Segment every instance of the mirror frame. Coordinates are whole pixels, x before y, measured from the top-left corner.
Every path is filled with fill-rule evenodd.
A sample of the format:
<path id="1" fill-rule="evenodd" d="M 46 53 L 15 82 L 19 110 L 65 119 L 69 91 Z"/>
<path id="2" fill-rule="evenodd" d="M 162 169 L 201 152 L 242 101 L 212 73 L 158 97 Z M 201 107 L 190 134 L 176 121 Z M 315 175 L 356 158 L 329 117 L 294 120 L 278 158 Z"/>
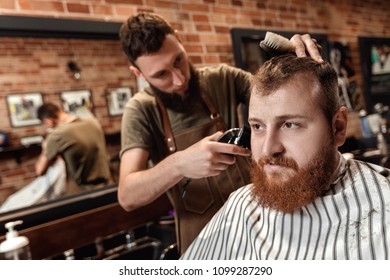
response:
<path id="1" fill-rule="evenodd" d="M 0 17 L 0 36 L 5 37 L 29 37 L 52 38 L 71 38 L 94 39 L 119 39 L 119 30 L 122 23 L 116 22 L 93 21 L 87 20 L 82 20 L 36 17 L 3 15 L 2 15 Z"/>
<path id="2" fill-rule="evenodd" d="M 66 19 L 36 17 L 18 16 L 0 15 L 0 37 L 22 37 L 45 38 L 74 38 L 102 40 L 112 39 L 119 40 L 119 30 L 122 23 L 112 22 Z M 22 219 L 24 223 L 18 227 L 18 231 L 24 229 L 64 217 L 72 215 L 106 205 L 117 202 L 117 185 L 110 185 L 101 189 L 77 194 L 27 207 L 21 208 L 6 212 L 0 214 L 0 236 L 5 235 L 6 231 L 4 227 L 6 222 Z"/>
<path id="3" fill-rule="evenodd" d="M 362 73 L 363 77 L 364 93 L 364 98 L 366 105 L 366 110 L 369 115 L 375 113 L 374 106 L 378 103 L 382 103 L 386 105 L 389 99 L 389 82 L 387 82 L 390 75 L 389 73 L 380 73 L 374 74 L 372 67 L 372 47 L 377 46 L 390 45 L 390 37 L 368 37 L 358 36 L 358 42 L 359 48 Z M 375 92 L 374 92 L 373 88 L 376 88 Z"/>

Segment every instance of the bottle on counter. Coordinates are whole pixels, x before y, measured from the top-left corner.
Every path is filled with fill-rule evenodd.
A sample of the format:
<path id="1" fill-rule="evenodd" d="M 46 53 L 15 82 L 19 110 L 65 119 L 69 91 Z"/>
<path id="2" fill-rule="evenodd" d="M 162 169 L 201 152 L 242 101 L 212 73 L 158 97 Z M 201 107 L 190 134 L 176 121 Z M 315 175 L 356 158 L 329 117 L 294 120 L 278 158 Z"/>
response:
<path id="1" fill-rule="evenodd" d="M 367 112 L 363 109 L 359 111 L 360 122 L 362 131 L 362 134 L 364 138 L 368 138 L 373 136 L 372 132 L 369 125 L 367 117 Z"/>
<path id="2" fill-rule="evenodd" d="M 14 227 L 23 223 L 20 219 L 19 221 L 14 221 L 6 223 L 5 227 L 8 231 L 6 234 L 6 240 L 0 244 L 0 260 L 27 260 L 31 259 L 31 254 L 29 246 L 29 241 L 27 237 L 23 236 L 19 236 L 18 232 L 14 228 Z"/>

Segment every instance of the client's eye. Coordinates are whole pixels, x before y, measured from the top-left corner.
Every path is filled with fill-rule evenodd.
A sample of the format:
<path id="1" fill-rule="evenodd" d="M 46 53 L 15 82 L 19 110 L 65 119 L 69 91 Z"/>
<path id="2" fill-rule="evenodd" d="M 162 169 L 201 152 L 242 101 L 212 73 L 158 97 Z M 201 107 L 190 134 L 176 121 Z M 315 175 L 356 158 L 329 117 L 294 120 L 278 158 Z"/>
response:
<path id="1" fill-rule="evenodd" d="M 254 130 L 260 130 L 264 129 L 264 125 L 257 123 L 253 124 L 251 124 L 251 129 Z"/>
<path id="2" fill-rule="evenodd" d="M 287 122 L 286 122 L 284 125 L 284 127 L 291 129 L 297 128 L 300 126 L 296 124 L 295 123 Z"/>
<path id="3" fill-rule="evenodd" d="M 253 128 L 251 129 L 257 130 L 261 127 L 260 126 L 259 124 L 254 124 L 250 126 Z"/>

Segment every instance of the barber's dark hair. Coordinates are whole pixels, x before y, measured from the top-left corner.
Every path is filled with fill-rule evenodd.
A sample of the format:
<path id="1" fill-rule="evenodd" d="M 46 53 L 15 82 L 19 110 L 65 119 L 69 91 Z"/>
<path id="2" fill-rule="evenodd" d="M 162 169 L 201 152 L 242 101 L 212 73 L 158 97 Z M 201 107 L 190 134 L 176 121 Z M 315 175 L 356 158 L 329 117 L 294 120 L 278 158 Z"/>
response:
<path id="1" fill-rule="evenodd" d="M 122 48 L 131 63 L 136 66 L 135 62 L 137 58 L 141 56 L 156 53 L 161 47 L 167 34 L 174 34 L 175 32 L 171 25 L 161 17 L 155 14 L 145 13 L 140 13 L 127 19 L 127 21 L 122 24 L 119 35 Z"/>
<path id="2" fill-rule="evenodd" d="M 60 108 L 56 105 L 52 103 L 45 103 L 38 108 L 37 113 L 38 118 L 42 121 L 47 118 L 50 119 L 58 119 L 60 110 Z"/>
<path id="3" fill-rule="evenodd" d="M 317 100 L 327 120 L 331 123 L 334 114 L 341 107 L 338 92 L 338 86 L 337 73 L 330 63 L 326 62 L 322 63 L 318 63 L 309 57 L 298 57 L 294 54 L 285 54 L 287 55 L 277 56 L 265 62 L 258 70 L 253 77 L 251 86 L 252 86 L 251 94 L 269 95 L 298 75 L 302 75 L 314 83 L 318 82 L 319 90 Z"/>

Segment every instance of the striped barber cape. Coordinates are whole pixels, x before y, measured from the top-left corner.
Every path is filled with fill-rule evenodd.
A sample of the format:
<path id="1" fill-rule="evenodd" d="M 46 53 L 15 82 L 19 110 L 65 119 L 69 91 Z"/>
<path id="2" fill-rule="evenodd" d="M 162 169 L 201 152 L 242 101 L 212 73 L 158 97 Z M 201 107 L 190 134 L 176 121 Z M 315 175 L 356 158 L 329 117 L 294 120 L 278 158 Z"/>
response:
<path id="1" fill-rule="evenodd" d="M 227 259 L 238 260 L 275 260 L 280 259 L 315 260 L 328 259 L 332 260 L 361 259 L 367 260 L 376 259 L 389 259 L 390 231 L 390 184 L 388 176 L 389 170 L 376 165 L 354 160 L 346 160 L 341 156 L 338 175 L 327 194 L 318 198 L 312 203 L 291 213 L 285 213 L 260 206 L 251 196 L 251 184 L 241 188 L 232 194 L 224 205 L 202 231 L 180 259 L 212 259 L 223 260 Z"/>

